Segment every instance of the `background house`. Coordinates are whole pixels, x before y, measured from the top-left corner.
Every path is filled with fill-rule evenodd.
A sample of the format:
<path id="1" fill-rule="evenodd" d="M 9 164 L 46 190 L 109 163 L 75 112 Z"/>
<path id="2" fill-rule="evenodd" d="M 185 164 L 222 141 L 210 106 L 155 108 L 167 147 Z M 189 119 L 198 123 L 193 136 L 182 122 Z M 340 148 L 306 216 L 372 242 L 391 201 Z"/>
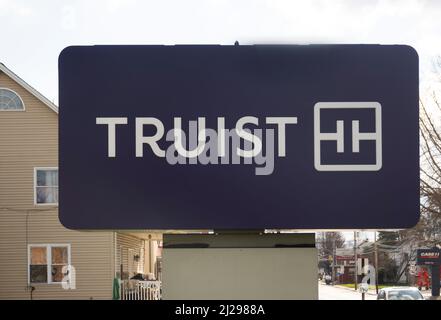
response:
<path id="1" fill-rule="evenodd" d="M 144 232 L 92 231 L 79 231 L 69 230 L 60 224 L 58 217 L 58 107 L 43 96 L 4 65 L 0 63 L 0 299 L 111 299 L 113 282 L 114 277 L 129 278 L 138 273 L 150 273 L 158 276 L 157 257 L 160 253 L 161 235 Z M 73 281 L 73 277 L 65 272 L 68 265 L 75 267 L 75 289 L 64 289 L 61 283 L 63 279 Z"/>
<path id="2" fill-rule="evenodd" d="M 336 278 L 336 282 L 340 284 L 354 283 L 355 277 L 355 263 L 354 248 L 336 248 L 335 263 L 333 266 L 335 269 Z M 370 263 L 368 255 L 362 253 L 363 249 L 368 243 L 366 240 L 357 246 L 357 278 L 359 283 L 363 279 L 364 273 L 364 266 L 366 266 Z"/>

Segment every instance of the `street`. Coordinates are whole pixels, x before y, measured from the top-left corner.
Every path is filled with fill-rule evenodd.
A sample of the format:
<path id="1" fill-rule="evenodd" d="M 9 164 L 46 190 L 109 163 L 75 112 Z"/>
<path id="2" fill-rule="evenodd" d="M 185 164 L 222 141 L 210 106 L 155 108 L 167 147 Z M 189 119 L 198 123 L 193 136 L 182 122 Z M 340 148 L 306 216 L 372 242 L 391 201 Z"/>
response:
<path id="1" fill-rule="evenodd" d="M 319 281 L 318 287 L 319 285 L 319 300 L 361 300 L 361 293 L 352 289 L 344 288 L 336 286 L 326 285 Z M 376 296 L 372 294 L 366 294 L 365 297 L 366 300 L 375 300 Z"/>
<path id="2" fill-rule="evenodd" d="M 319 295 L 319 300 L 361 300 L 361 293 L 352 289 L 342 287 L 338 286 L 325 285 L 324 283 L 320 282 L 318 283 Z M 374 291 L 370 290 L 368 294 L 365 295 L 365 300 L 376 300 L 376 295 Z M 421 292 L 426 300 L 431 296 L 431 290 L 423 290 Z"/>

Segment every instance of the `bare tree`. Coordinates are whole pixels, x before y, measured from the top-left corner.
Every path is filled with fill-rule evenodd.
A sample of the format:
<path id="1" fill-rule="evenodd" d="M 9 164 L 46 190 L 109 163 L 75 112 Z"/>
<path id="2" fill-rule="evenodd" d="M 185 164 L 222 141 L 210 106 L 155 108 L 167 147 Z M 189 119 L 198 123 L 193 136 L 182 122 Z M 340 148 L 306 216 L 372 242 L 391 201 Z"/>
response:
<path id="1" fill-rule="evenodd" d="M 326 257 L 333 254 L 335 248 L 339 248 L 343 247 L 345 243 L 345 239 L 342 233 L 338 232 L 322 232 L 317 234 L 317 248 L 319 252 L 320 257 Z"/>
<path id="2" fill-rule="evenodd" d="M 419 222 L 414 228 L 401 232 L 402 237 L 406 241 L 410 241 L 415 244 L 421 246 L 432 246 L 441 243 L 441 129 L 439 121 L 441 118 L 441 106 L 437 98 L 437 94 L 433 92 L 430 110 L 422 100 L 420 103 L 420 184 L 421 197 L 420 201 L 421 211 L 421 217 Z"/>

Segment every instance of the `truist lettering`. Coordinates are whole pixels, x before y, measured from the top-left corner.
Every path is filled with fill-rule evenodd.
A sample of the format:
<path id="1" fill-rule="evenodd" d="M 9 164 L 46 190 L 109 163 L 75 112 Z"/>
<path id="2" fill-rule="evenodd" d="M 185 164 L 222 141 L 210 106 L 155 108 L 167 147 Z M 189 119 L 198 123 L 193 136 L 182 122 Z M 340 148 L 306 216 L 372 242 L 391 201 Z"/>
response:
<path id="1" fill-rule="evenodd" d="M 162 121 L 153 117 L 135 117 L 135 125 L 136 157 L 140 158 L 144 157 L 145 147 L 147 144 L 154 155 L 160 158 L 165 158 L 170 165 L 183 164 L 221 165 L 226 164 L 256 164 L 255 175 L 271 175 L 274 170 L 274 159 L 276 152 L 278 157 L 286 157 L 286 126 L 297 124 L 297 117 L 264 117 L 265 128 L 260 128 L 259 118 L 252 116 L 245 116 L 238 119 L 235 128 L 229 129 L 225 127 L 225 117 L 217 117 L 217 129 L 207 128 L 205 117 L 200 117 L 195 121 L 189 121 L 188 139 L 182 127 L 182 117 L 173 117 L 174 127 L 166 132 Z M 106 125 L 108 132 L 108 157 L 112 158 L 117 156 L 116 138 L 118 127 L 128 124 L 128 117 L 96 117 L 96 125 Z M 155 134 L 147 136 L 143 134 L 145 126 L 154 126 Z M 165 141 L 172 143 L 166 148 L 161 148 L 160 142 L 165 136 Z M 275 143 L 277 139 L 277 151 L 275 151 Z"/>

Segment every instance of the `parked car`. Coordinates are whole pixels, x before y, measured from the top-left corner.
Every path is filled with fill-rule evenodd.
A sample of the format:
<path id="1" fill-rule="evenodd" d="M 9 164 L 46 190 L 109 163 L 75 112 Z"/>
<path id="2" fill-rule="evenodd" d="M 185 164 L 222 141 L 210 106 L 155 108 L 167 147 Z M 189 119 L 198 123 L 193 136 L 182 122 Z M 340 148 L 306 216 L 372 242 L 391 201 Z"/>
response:
<path id="1" fill-rule="evenodd" d="M 424 300 L 424 298 L 420 291 L 419 292 L 418 288 L 412 287 L 388 287 L 390 288 L 385 288 L 380 290 L 377 296 L 377 300 Z"/>

